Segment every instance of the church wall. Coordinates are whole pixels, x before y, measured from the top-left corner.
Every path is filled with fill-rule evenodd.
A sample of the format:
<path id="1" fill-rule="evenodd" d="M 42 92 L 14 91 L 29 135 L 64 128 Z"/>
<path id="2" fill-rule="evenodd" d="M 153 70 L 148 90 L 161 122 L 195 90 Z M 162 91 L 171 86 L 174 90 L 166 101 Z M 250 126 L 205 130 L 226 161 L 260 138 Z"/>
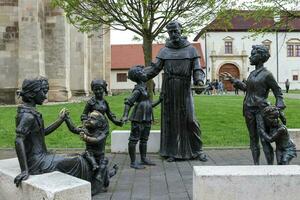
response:
<path id="1" fill-rule="evenodd" d="M 71 26 L 67 21 L 62 10 L 58 8 L 53 8 L 49 5 L 51 0 L 0 0 L 0 103 L 12 104 L 17 102 L 16 90 L 21 87 L 22 83 L 25 78 L 33 78 L 39 76 L 44 76 L 48 78 L 50 90 L 48 96 L 48 101 L 68 101 L 72 95 L 87 95 L 90 88 L 90 81 L 97 78 L 105 79 L 110 84 L 110 69 L 111 65 L 110 46 L 110 33 L 105 33 L 101 30 L 89 35 L 78 32 L 75 27 Z"/>
<path id="2" fill-rule="evenodd" d="M 0 0 L 0 103 L 6 103 L 15 102 L 15 94 L 17 89 L 18 77 L 18 47 L 19 39 L 18 16 L 18 0 Z"/>
<path id="3" fill-rule="evenodd" d="M 87 62 L 88 56 L 87 41 L 88 39 L 86 34 L 83 34 L 77 31 L 76 27 L 71 27 L 70 35 L 71 39 L 71 44 L 70 42 L 71 47 L 70 62 L 71 62 L 70 67 L 70 71 L 71 75 L 70 80 L 70 88 L 73 96 L 87 95 L 88 93 L 88 85 L 89 85 L 86 74 L 88 71 L 88 60 Z"/>
<path id="4" fill-rule="evenodd" d="M 71 97 L 70 88 L 70 79 L 69 75 L 70 71 L 70 26 L 66 21 L 66 19 L 63 15 L 63 11 L 58 9 L 48 12 L 46 27 L 45 48 L 46 55 L 45 59 L 46 65 L 46 74 L 48 78 L 50 87 L 48 99 L 51 101 L 66 101 Z"/>

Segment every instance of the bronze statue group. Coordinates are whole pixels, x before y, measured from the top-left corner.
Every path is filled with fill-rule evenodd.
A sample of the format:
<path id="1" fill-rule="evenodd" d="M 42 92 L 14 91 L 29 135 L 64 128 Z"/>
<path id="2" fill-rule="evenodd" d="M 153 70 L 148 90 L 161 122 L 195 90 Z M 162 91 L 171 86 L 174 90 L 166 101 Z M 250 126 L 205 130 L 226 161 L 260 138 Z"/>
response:
<path id="1" fill-rule="evenodd" d="M 153 108 L 161 103 L 161 132 L 160 155 L 169 161 L 197 159 L 204 162 L 208 159 L 202 148 L 200 125 L 196 119 L 191 88 L 192 80 L 194 85 L 203 86 L 205 75 L 199 64 L 199 57 L 194 47 L 181 34 L 182 27 L 179 22 L 173 21 L 166 26 L 169 37 L 164 48 L 161 49 L 153 63 L 146 67 L 138 65 L 131 68 L 128 72 L 128 78 L 136 84 L 130 96 L 125 99 L 123 116 L 119 119 L 113 114 L 104 96 L 107 92 L 107 83 L 103 80 L 93 80 L 90 87 L 95 95 L 88 100 L 81 116 L 82 126 L 74 125 L 66 109 L 62 109 L 56 121 L 48 127 L 44 127 L 43 117 L 36 109 L 36 105 L 42 105 L 49 89 L 48 81 L 44 78 L 24 79 L 19 95 L 24 103 L 17 108 L 16 125 L 16 134 L 15 147 L 20 166 L 21 172 L 15 179 L 15 184 L 18 186 L 31 175 L 40 174 L 55 171 L 59 171 L 91 182 L 92 188 L 92 194 L 105 191 L 109 185 L 109 181 L 117 172 L 118 168 L 115 164 L 111 169 L 105 156 L 105 145 L 109 132 L 109 124 L 108 119 L 117 126 L 121 126 L 129 120 L 131 121 L 131 127 L 128 145 L 128 150 L 131 162 L 130 167 L 134 169 L 144 169 L 146 165 L 156 165 L 147 156 L 147 144 L 153 120 Z M 228 73 L 221 74 L 233 83 L 234 87 L 246 92 L 243 108 L 243 112 L 250 137 L 250 147 L 255 165 L 259 165 L 260 149 L 259 141 L 261 142 L 268 164 L 274 164 L 274 151 L 271 145 L 272 141 L 276 143 L 276 154 L 277 164 L 286 165 L 296 156 L 296 148 L 289 136 L 286 126 L 286 120 L 283 113 L 285 106 L 280 88 L 271 73 L 263 66 L 270 56 L 269 51 L 263 46 L 257 45 L 252 47 L 250 59 L 250 64 L 255 66 L 255 70 L 251 72 L 246 83 L 234 78 Z M 70 131 L 79 135 L 86 145 L 85 152 L 77 156 L 64 156 L 48 153 L 44 138 L 58 128 L 64 121 Z M 158 102 L 152 102 L 147 91 L 146 82 L 159 74 L 160 70 L 164 71 L 162 90 Z M 276 99 L 276 103 L 273 107 L 267 100 L 270 88 Z M 136 146 L 139 141 L 140 162 L 136 162 Z"/>

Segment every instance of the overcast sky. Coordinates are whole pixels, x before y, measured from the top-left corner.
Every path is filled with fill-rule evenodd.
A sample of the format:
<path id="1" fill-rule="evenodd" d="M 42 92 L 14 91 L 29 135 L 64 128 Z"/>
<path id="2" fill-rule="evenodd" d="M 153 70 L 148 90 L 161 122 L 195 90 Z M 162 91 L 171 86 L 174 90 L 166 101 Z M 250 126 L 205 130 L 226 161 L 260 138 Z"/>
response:
<path id="1" fill-rule="evenodd" d="M 135 34 L 130 31 L 123 31 L 111 30 L 111 44 L 140 44 L 143 42 L 141 41 L 134 41 L 132 40 Z M 191 36 L 187 39 L 191 42 L 194 42 L 191 40 L 193 40 L 197 33 L 193 34 L 191 34 Z"/>

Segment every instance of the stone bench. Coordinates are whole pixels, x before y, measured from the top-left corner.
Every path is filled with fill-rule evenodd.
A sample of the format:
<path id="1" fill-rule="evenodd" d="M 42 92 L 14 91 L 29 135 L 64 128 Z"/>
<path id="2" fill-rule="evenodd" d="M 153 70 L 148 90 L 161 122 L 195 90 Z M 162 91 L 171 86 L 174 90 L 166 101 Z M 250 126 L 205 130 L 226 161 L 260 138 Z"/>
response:
<path id="1" fill-rule="evenodd" d="M 277 165 L 270 166 L 264 165 L 266 166 L 194 166 L 193 173 L 193 199 L 196 200 L 285 200 L 299 200 L 300 182 L 300 166 L 296 165 L 275 166 Z"/>
<path id="2" fill-rule="evenodd" d="M 292 139 L 296 146 L 296 149 L 299 150 L 300 150 L 300 129 L 288 129 L 290 135 Z"/>
<path id="3" fill-rule="evenodd" d="M 113 130 L 111 134 L 111 152 L 114 153 L 127 153 L 128 151 L 128 139 L 130 134 L 130 130 Z M 159 152 L 160 144 L 160 130 L 151 130 L 148 143 L 148 148 L 147 152 L 151 153 L 155 153 Z M 291 136 L 291 137 L 296 145 L 297 150 L 300 150 L 300 129 L 288 129 Z M 274 147 L 275 150 L 275 143 L 272 143 Z M 137 147 L 137 152 L 139 152 L 138 148 Z"/>
<path id="4" fill-rule="evenodd" d="M 130 130 L 113 130 L 111 134 L 111 152 L 116 153 L 127 153 L 128 151 L 128 141 L 130 133 Z M 160 146 L 160 130 L 151 130 L 148 142 L 147 152 L 151 153 L 155 153 L 159 152 Z M 137 145 L 137 152 L 139 152 L 138 147 Z"/>
<path id="5" fill-rule="evenodd" d="M 17 158 L 11 158 L 13 159 L 0 160 L 0 199 L 3 200 L 75 200 L 91 200 L 91 188 L 90 183 L 84 180 L 56 171 L 51 173 L 47 173 L 40 175 L 31 175 L 28 180 L 22 182 L 21 186 L 17 188 L 14 183 L 14 178 L 20 173 L 20 169 L 19 164 Z"/>

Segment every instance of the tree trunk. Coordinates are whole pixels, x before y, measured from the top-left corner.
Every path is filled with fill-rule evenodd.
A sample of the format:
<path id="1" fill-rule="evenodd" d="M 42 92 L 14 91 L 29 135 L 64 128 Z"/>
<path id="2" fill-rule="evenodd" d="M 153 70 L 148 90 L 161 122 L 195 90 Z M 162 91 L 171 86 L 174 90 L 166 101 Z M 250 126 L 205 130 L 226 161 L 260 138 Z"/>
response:
<path id="1" fill-rule="evenodd" d="M 153 41 L 150 36 L 144 36 L 143 39 L 143 44 L 144 58 L 145 66 L 149 66 L 151 64 L 152 58 L 152 43 Z M 149 95 L 151 100 L 153 100 L 153 88 L 154 84 L 152 83 L 154 82 L 152 79 L 148 81 L 146 85 L 147 85 L 147 91 Z"/>

